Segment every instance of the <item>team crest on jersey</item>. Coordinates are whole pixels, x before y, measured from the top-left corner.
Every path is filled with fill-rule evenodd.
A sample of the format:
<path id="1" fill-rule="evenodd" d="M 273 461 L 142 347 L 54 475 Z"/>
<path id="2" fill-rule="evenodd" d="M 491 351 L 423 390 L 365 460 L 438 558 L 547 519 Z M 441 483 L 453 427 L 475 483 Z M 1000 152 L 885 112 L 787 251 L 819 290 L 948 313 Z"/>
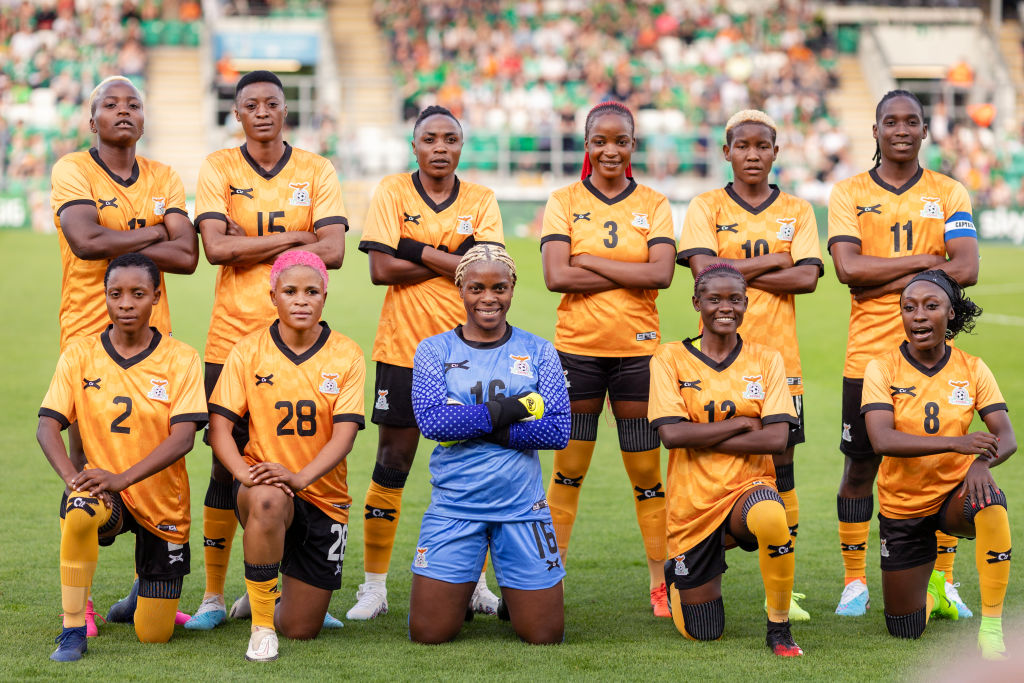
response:
<path id="1" fill-rule="evenodd" d="M 467 216 L 457 216 L 457 220 L 456 233 L 463 235 L 472 235 L 474 230 L 472 222 L 473 218 L 472 214 Z"/>
<path id="2" fill-rule="evenodd" d="M 510 371 L 513 374 L 533 379 L 533 377 L 529 363 L 530 355 L 518 356 L 510 353 L 510 359 L 512 360 Z"/>
<path id="3" fill-rule="evenodd" d="M 165 211 L 165 197 L 153 197 L 154 206 L 153 213 L 156 215 L 164 215 Z"/>
<path id="4" fill-rule="evenodd" d="M 320 373 L 323 380 L 319 388 L 322 393 L 335 395 L 339 393 L 339 387 L 337 381 L 339 377 L 339 373 Z"/>
<path id="5" fill-rule="evenodd" d="M 843 422 L 842 425 L 842 432 L 841 439 L 846 442 L 852 442 L 851 428 L 851 424 Z"/>
<path id="6" fill-rule="evenodd" d="M 758 375 L 754 376 L 743 376 L 743 380 L 747 382 L 747 385 L 742 395 L 743 398 L 758 400 L 764 398 L 765 394 L 763 386 L 761 382 L 762 378 L 762 375 Z"/>
<path id="7" fill-rule="evenodd" d="M 952 392 L 949 398 L 949 403 L 952 405 L 968 406 L 973 404 L 973 400 L 969 394 L 968 389 L 970 383 L 967 381 L 959 381 L 949 380 L 949 384 L 953 387 Z"/>
<path id="8" fill-rule="evenodd" d="M 377 390 L 377 397 L 374 405 L 374 409 L 384 411 L 389 410 L 389 403 L 387 398 L 389 390 Z"/>
<path id="9" fill-rule="evenodd" d="M 167 389 L 168 380 L 151 378 L 150 382 L 153 385 L 146 396 L 148 398 L 163 401 L 169 401 Z"/>
<path id="10" fill-rule="evenodd" d="M 645 229 L 650 227 L 648 220 L 648 214 L 642 213 L 632 212 L 633 217 L 633 221 L 631 223 L 632 226 Z"/>
<path id="11" fill-rule="evenodd" d="M 430 548 L 424 547 L 417 547 L 414 562 L 414 566 L 418 568 L 426 568 L 429 566 L 426 558 L 426 554 Z"/>
<path id="12" fill-rule="evenodd" d="M 938 197 L 928 197 L 922 196 L 921 200 L 925 203 L 919 215 L 924 218 L 931 218 L 944 219 L 944 213 L 939 203 L 942 199 Z"/>
<path id="13" fill-rule="evenodd" d="M 685 553 L 674 557 L 674 573 L 678 576 L 685 576 L 690 573 L 688 568 L 685 563 Z"/>
<path id="14" fill-rule="evenodd" d="M 776 236 L 778 240 L 787 241 L 792 241 L 795 234 L 795 218 L 782 218 L 776 220 L 780 227 Z"/>
<path id="15" fill-rule="evenodd" d="M 311 201 L 309 191 L 309 185 L 308 181 L 303 183 L 289 183 L 289 187 L 293 190 L 292 194 L 289 200 L 289 204 L 293 206 L 310 206 Z"/>

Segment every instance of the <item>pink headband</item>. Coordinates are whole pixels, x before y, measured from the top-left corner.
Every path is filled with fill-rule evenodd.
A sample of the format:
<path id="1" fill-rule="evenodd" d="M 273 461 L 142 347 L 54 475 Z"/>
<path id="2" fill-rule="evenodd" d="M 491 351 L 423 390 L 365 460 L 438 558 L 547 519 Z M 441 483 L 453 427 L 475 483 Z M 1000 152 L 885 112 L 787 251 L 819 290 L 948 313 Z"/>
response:
<path id="1" fill-rule="evenodd" d="M 306 266 L 318 272 L 322 279 L 325 291 L 328 284 L 328 276 L 325 264 L 320 257 L 310 251 L 296 250 L 283 253 L 274 260 L 270 276 L 270 288 L 275 289 L 280 274 L 286 269 L 297 266 Z"/>

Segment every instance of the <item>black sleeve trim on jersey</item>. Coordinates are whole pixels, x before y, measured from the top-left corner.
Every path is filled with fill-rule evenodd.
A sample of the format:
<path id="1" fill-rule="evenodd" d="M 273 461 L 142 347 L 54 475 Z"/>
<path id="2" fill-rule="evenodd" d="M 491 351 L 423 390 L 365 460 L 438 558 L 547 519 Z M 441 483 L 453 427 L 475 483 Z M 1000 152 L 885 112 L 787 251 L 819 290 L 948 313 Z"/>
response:
<path id="1" fill-rule="evenodd" d="M 663 237 L 656 237 L 651 239 L 647 241 L 648 248 L 658 244 L 671 244 L 675 249 L 676 243 L 673 238 Z"/>
<path id="2" fill-rule="evenodd" d="M 823 260 L 816 258 L 805 258 L 801 259 L 794 263 L 794 266 L 812 265 L 818 267 L 819 277 L 823 276 L 824 272 Z"/>
<path id="3" fill-rule="evenodd" d="M 320 219 L 312 224 L 314 231 L 329 225 L 341 224 L 345 226 L 345 231 L 347 232 L 350 226 L 347 218 L 342 216 L 331 216 Z"/>
<path id="4" fill-rule="evenodd" d="M 783 422 L 795 425 L 799 425 L 799 420 L 798 418 L 788 414 L 773 414 L 771 415 L 763 416 L 761 420 L 763 426 L 775 423 Z"/>
<path id="5" fill-rule="evenodd" d="M 43 407 L 39 409 L 38 417 L 49 417 L 57 421 L 60 425 L 62 430 L 67 429 L 71 423 L 65 416 L 57 411 Z"/>
<path id="6" fill-rule="evenodd" d="M 186 210 L 175 207 L 165 209 L 164 214 L 179 214 L 188 218 L 188 214 Z"/>
<path id="7" fill-rule="evenodd" d="M 193 422 L 197 423 L 197 430 L 201 429 L 209 422 L 209 417 L 208 413 L 184 413 L 171 417 L 169 422 L 172 426 L 178 423 L 185 422 Z"/>
<path id="8" fill-rule="evenodd" d="M 197 231 L 199 228 L 200 224 L 203 220 L 212 219 L 220 220 L 227 223 L 227 217 L 225 214 L 218 212 L 206 212 L 196 217 L 195 224 Z"/>
<path id="9" fill-rule="evenodd" d="M 687 418 L 680 416 L 667 416 L 651 421 L 650 424 L 651 428 L 656 430 L 661 426 L 671 424 L 676 424 L 682 422 L 690 422 Z"/>
<path id="10" fill-rule="evenodd" d="M 865 404 L 861 407 L 860 414 L 863 415 L 868 412 L 880 410 L 894 412 L 894 406 L 891 404 L 875 402 L 877 403 L 871 403 Z"/>
<path id="11" fill-rule="evenodd" d="M 842 235 L 830 238 L 827 243 L 827 250 L 830 252 L 833 245 L 840 242 L 847 242 L 861 246 L 862 243 L 860 239 L 852 236 Z"/>
<path id="12" fill-rule="evenodd" d="M 989 414 L 993 412 L 1000 411 L 1004 411 L 1008 412 L 1008 407 L 1006 403 L 995 403 L 978 410 L 979 416 L 983 418 Z"/>
<path id="13" fill-rule="evenodd" d="M 479 241 L 475 242 L 475 246 L 484 245 L 491 245 L 495 246 L 500 247 L 504 250 L 506 248 L 504 244 L 500 242 L 494 241 Z"/>
<path id="14" fill-rule="evenodd" d="M 357 424 L 359 430 L 365 429 L 365 420 L 363 415 L 352 413 L 343 413 L 333 415 L 333 423 L 348 422 L 353 422 Z"/>
<path id="15" fill-rule="evenodd" d="M 540 241 L 540 247 L 542 248 L 546 243 L 555 241 L 560 242 L 571 243 L 571 239 L 568 235 L 558 234 L 553 234 L 542 237 Z"/>
<path id="16" fill-rule="evenodd" d="M 717 257 L 717 253 L 709 248 L 699 247 L 701 248 L 693 248 L 684 250 L 678 253 L 676 259 L 676 263 L 681 266 L 689 267 L 689 260 L 692 256 L 699 255 L 705 255 L 713 257 Z"/>
<path id="17" fill-rule="evenodd" d="M 359 243 L 358 248 L 361 252 L 368 253 L 371 251 L 377 251 L 397 257 L 397 251 L 395 248 L 379 242 L 373 241 L 368 241 L 364 240 Z"/>
<path id="18" fill-rule="evenodd" d="M 65 208 L 77 205 L 90 205 L 96 208 L 96 203 L 94 200 L 86 199 L 75 199 L 67 202 L 60 207 L 57 211 L 58 218 Z"/>
<path id="19" fill-rule="evenodd" d="M 210 413 L 217 414 L 227 418 L 236 424 L 240 425 L 244 423 L 244 418 L 224 407 L 216 404 L 210 403 L 209 408 Z"/>

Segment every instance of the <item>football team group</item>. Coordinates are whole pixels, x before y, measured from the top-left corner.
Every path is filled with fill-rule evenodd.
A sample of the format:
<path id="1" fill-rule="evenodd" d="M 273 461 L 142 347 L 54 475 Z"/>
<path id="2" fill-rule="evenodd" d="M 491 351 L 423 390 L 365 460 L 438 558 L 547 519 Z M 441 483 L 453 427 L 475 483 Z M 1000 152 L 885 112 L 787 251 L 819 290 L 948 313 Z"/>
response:
<path id="1" fill-rule="evenodd" d="M 729 547 L 757 553 L 765 594 L 767 645 L 776 656 L 800 656 L 790 622 L 809 619 L 793 590 L 799 512 L 793 452 L 804 439 L 804 402 L 793 297 L 814 291 L 824 269 L 812 206 L 769 183 L 778 149 L 775 122 L 759 110 L 740 111 L 727 123 L 722 151 L 735 180 L 691 200 L 677 245 L 668 199 L 633 178 L 629 159 L 637 146 L 633 115 L 620 103 L 603 102 L 587 115 L 582 180 L 553 192 L 544 211 L 541 251 L 546 288 L 561 293 L 553 344 L 506 322 L 517 280 L 493 190 L 456 177 L 464 133 L 451 111 L 429 106 L 414 123 L 412 146 L 418 169 L 384 178 L 373 196 L 358 248 L 368 254 L 371 282 L 388 286 L 372 351 L 376 372 L 371 420 L 378 428 L 377 456 L 363 507 L 364 578 L 347 618 L 370 620 L 388 611 L 387 579 L 405 485 L 421 435 L 436 444 L 430 456 L 432 493 L 412 560 L 408 631 L 415 643 L 449 642 L 473 613 L 498 614 L 529 644 L 564 640 L 563 580 L 569 543 L 606 399 L 614 416 L 649 568 L 651 607 L 688 639 L 715 640 L 725 630 L 721 581 Z M 285 97 L 275 74 L 257 70 L 238 80 L 234 112 L 247 141 L 207 156 L 199 175 L 193 226 L 181 181 L 169 166 L 135 155 L 144 124 L 142 96 L 126 78 L 108 78 L 89 97 L 94 148 L 65 156 L 52 169 L 52 203 L 62 257 L 61 356 L 39 412 L 37 437 L 44 455 L 67 486 L 61 505 L 60 578 L 64 625 L 51 660 L 78 661 L 96 627 L 90 591 L 101 547 L 125 532 L 135 533 L 136 583 L 107 619 L 133 623 L 140 642 L 167 642 L 177 624 L 209 631 L 229 618 L 224 585 L 237 524 L 241 522 L 246 592 L 230 609 L 230 617 L 252 619 L 247 660 L 277 659 L 279 633 L 300 640 L 341 624 L 327 612 L 332 593 L 340 588 L 351 504 L 344 461 L 364 423 L 364 358 L 359 346 L 321 319 L 331 270 L 342 267 L 348 226 L 338 179 L 330 161 L 284 142 Z M 951 344 L 982 312 L 963 292 L 979 278 L 979 254 L 969 195 L 959 182 L 921 167 L 917 156 L 927 129 L 921 104 L 911 92 L 887 92 L 876 108 L 874 168 L 837 184 L 829 205 L 828 248 L 838 279 L 852 291 L 849 337 L 843 374 L 841 450 L 845 458 L 836 507 L 846 581 L 835 613 L 855 618 L 867 610 L 866 548 L 877 480 L 885 623 L 894 637 L 918 638 L 931 617 L 972 617 L 952 581 L 957 538 L 974 538 L 981 599 L 978 646 L 987 659 L 1006 656 L 1000 620 L 1012 553 L 1005 497 L 989 472 L 1017 449 L 1007 407 L 986 364 Z M 198 235 L 218 275 L 204 356 L 172 337 L 163 272 L 192 274 L 200 256 Z M 203 507 L 205 596 L 192 617 L 178 611 L 182 583 L 190 568 L 190 490 L 183 457 L 206 424 L 214 461 Z M 656 297 L 671 285 L 676 265 L 690 268 L 700 327 L 690 339 L 661 343 Z M 545 491 L 538 450 L 554 450 L 552 476 Z M 501 598 L 487 588 L 488 553 Z M 669 449 L 667 480 L 661 475 L 660 446 Z M 987 430 L 969 432 L 976 411 Z"/>

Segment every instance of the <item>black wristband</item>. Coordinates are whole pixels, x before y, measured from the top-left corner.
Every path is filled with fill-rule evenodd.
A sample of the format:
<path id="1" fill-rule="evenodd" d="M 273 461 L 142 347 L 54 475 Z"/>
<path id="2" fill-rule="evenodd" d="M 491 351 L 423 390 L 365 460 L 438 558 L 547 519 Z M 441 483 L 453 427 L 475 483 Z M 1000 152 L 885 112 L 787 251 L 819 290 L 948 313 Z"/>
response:
<path id="1" fill-rule="evenodd" d="M 495 399 L 485 403 L 490 413 L 492 430 L 497 430 L 507 426 L 530 415 L 525 405 L 519 399 L 531 392 L 525 392 L 514 396 Z"/>
<path id="2" fill-rule="evenodd" d="M 418 264 L 423 266 L 422 255 L 423 251 L 428 245 L 425 243 L 414 240 L 410 238 L 401 238 L 398 243 L 396 250 L 396 254 L 398 258 Z"/>

